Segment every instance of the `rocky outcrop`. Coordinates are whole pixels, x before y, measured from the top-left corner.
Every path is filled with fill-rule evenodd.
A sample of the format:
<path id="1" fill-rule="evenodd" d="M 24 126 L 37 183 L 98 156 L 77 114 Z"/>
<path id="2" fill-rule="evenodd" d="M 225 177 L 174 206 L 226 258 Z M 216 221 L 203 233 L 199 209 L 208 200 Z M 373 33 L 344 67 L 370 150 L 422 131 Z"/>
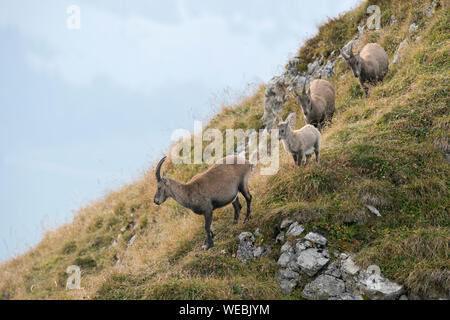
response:
<path id="1" fill-rule="evenodd" d="M 265 94 L 263 122 L 264 127 L 268 129 L 273 129 L 277 123 L 277 119 L 282 112 L 282 108 L 289 98 L 289 94 L 292 90 L 296 90 L 303 87 L 306 82 L 307 85 L 317 78 L 328 78 L 334 75 L 334 69 L 336 60 L 333 57 L 335 53 L 332 53 L 326 63 L 324 61 L 324 57 L 317 58 L 313 62 L 308 64 L 307 71 L 301 72 L 297 69 L 300 62 L 300 58 L 293 58 L 288 62 L 286 70 L 282 75 L 274 77 L 269 82 Z"/>
<path id="2" fill-rule="evenodd" d="M 269 254 L 270 250 L 266 245 L 255 246 L 255 235 L 250 232 L 242 232 L 238 237 L 239 241 L 239 245 L 237 251 L 236 256 L 242 263 L 246 264 L 249 260 L 266 256 Z"/>
<path id="3" fill-rule="evenodd" d="M 289 60 L 285 72 L 278 76 L 273 77 L 269 82 L 265 94 L 263 122 L 264 127 L 269 130 L 276 127 L 278 118 L 282 112 L 283 105 L 288 101 L 290 92 L 304 87 L 304 83 L 307 87 L 314 79 L 320 78 L 325 79 L 333 76 L 335 71 L 335 65 L 340 52 L 334 51 L 327 57 L 326 63 L 324 56 L 317 57 L 307 65 L 307 70 L 303 72 L 298 70 L 298 66 L 301 62 L 300 58 L 296 57 Z M 365 30 L 363 26 L 358 26 L 358 32 L 353 39 L 346 44 L 342 49 L 347 55 L 352 43 L 356 48 L 359 44 L 359 41 Z"/>
<path id="4" fill-rule="evenodd" d="M 297 288 L 305 276 L 304 280 L 314 278 L 301 289 L 303 296 L 310 299 L 355 300 L 362 300 L 364 296 L 369 299 L 384 300 L 390 300 L 399 299 L 404 292 L 404 287 L 387 279 L 381 275 L 380 269 L 376 266 L 371 266 L 365 271 L 354 262 L 354 256 L 348 253 L 335 254 L 335 260 L 331 258 L 326 246 L 328 241 L 324 236 L 310 231 L 306 236 L 292 240 L 292 236 L 282 245 L 277 263 L 280 267 L 277 273 L 277 281 L 283 293 L 289 295 Z M 284 221 L 281 229 L 292 230 L 301 226 L 296 222 Z"/>

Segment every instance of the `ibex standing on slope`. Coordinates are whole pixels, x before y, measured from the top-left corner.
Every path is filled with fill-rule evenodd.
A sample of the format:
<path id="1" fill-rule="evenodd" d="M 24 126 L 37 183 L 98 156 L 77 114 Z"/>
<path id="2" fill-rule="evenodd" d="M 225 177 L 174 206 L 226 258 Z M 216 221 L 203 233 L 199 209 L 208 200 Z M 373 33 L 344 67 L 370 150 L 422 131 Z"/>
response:
<path id="1" fill-rule="evenodd" d="M 301 95 L 294 91 L 296 98 L 302 109 L 307 123 L 316 126 L 320 131 L 327 121 L 331 121 L 335 111 L 335 92 L 333 86 L 327 80 L 317 79 L 311 83 L 308 93 L 305 91 L 306 81 L 305 81 Z"/>
<path id="2" fill-rule="evenodd" d="M 321 141 L 321 134 L 318 129 L 313 126 L 308 124 L 299 130 L 294 130 L 292 129 L 295 117 L 295 113 L 291 113 L 285 121 L 280 120 L 278 126 L 279 134 L 279 138 L 283 143 L 285 150 L 293 156 L 294 161 L 298 166 L 302 166 L 302 162 L 304 155 L 306 158 L 305 167 L 309 162 L 314 151 L 315 157 L 317 164 L 319 161 L 319 157 Z"/>
<path id="3" fill-rule="evenodd" d="M 353 42 L 349 50 L 350 54 L 348 57 L 341 49 L 341 56 L 345 59 L 346 63 L 350 66 L 356 78 L 359 78 L 361 86 L 363 87 L 367 98 L 369 95 L 369 88 L 368 84 L 375 84 L 383 80 L 388 70 L 389 64 L 389 59 L 384 49 L 379 45 L 375 43 L 370 43 L 364 46 L 361 52 L 358 52 L 356 56 L 353 53 Z"/>
<path id="4" fill-rule="evenodd" d="M 234 208 L 234 224 L 238 222 L 241 205 L 238 198 L 239 191 L 244 197 L 247 203 L 246 223 L 251 217 L 251 203 L 252 197 L 249 191 L 248 185 L 248 181 L 252 166 L 248 161 L 241 159 L 236 155 L 231 155 L 222 159 L 208 170 L 192 178 L 190 182 L 186 184 L 180 183 L 174 180 L 167 178 L 165 172 L 161 178 L 160 171 L 161 167 L 166 157 L 161 159 L 156 168 L 157 191 L 154 198 L 154 204 L 159 205 L 165 202 L 168 197 L 171 197 L 181 205 L 191 210 L 195 213 L 204 216 L 205 220 L 205 228 L 207 235 L 205 242 L 206 249 L 213 247 L 213 239 L 214 235 L 211 229 L 212 218 L 214 210 L 225 206 L 232 203 Z"/>

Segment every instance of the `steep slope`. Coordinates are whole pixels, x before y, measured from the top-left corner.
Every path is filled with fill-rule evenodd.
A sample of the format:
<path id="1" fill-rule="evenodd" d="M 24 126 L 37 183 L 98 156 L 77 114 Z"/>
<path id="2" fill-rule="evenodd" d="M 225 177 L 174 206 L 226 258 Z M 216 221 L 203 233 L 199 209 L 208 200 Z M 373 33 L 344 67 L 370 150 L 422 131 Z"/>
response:
<path id="1" fill-rule="evenodd" d="M 282 294 L 275 278 L 279 245 L 275 243 L 276 228 L 284 218 L 291 217 L 303 223 L 307 231 L 317 231 L 327 236 L 332 249 L 357 253 L 357 263 L 366 266 L 374 263 L 380 266 L 384 275 L 406 286 L 409 294 L 432 298 L 447 297 L 450 291 L 449 226 L 449 123 L 450 29 L 448 4 L 439 0 L 433 15 L 427 17 L 426 10 L 432 1 L 393 1 L 373 0 L 320 26 L 318 34 L 299 50 L 300 70 L 322 54 L 327 60 L 333 51 L 341 48 L 358 33 L 357 26 L 364 24 L 366 8 L 374 3 L 381 7 L 383 29 L 364 32 L 361 43 L 376 42 L 383 46 L 392 60 L 400 43 L 406 39 L 396 64 L 392 64 L 384 82 L 372 90 L 370 98 L 366 99 L 357 81 L 342 59 L 337 59 L 334 77 L 328 79 L 336 88 L 336 113 L 332 125 L 324 130 L 320 164 L 298 169 L 293 166 L 291 157 L 282 150 L 279 172 L 273 176 L 253 175 L 249 185 L 254 197 L 254 218 L 247 224 L 232 225 L 232 207 L 216 211 L 213 226 L 216 234 L 214 247 L 208 251 L 200 250 L 204 239 L 203 218 L 195 215 L 171 200 L 157 208 L 152 201 L 155 190 L 154 172 L 151 168 L 137 181 L 80 210 L 73 222 L 47 234 L 39 245 L 23 255 L 0 266 L 0 295 L 20 299 L 249 299 L 301 299 L 301 290 L 297 290 L 289 297 Z M 223 131 L 227 128 L 262 128 L 265 84 L 261 86 L 255 94 L 234 106 L 224 107 L 221 113 L 212 118 L 209 125 Z M 268 257 L 250 261 L 245 267 L 236 258 L 237 234 L 260 228 L 262 236 L 258 239 L 273 248 Z M 167 164 L 167 175 L 183 181 L 206 169 L 207 165 L 179 165 Z M 81 290 L 66 290 L 66 268 L 74 263 L 82 268 Z M 297 127 L 304 124 L 299 106 L 292 99 L 284 106 L 284 116 L 293 111 L 298 113 Z M 366 204 L 375 205 L 383 216 L 379 219 L 367 210 Z M 412 23 L 417 23 L 418 30 L 409 30 Z M 394 14 L 396 23 L 389 24 Z"/>

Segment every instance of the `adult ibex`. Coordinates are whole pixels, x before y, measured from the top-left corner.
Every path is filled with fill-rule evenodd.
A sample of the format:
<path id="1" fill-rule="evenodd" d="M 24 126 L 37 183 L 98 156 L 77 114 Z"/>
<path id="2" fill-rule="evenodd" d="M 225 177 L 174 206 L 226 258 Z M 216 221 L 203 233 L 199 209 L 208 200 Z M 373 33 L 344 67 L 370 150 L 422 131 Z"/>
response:
<path id="1" fill-rule="evenodd" d="M 383 80 L 388 70 L 389 64 L 388 56 L 383 48 L 379 45 L 375 43 L 370 43 L 364 46 L 362 50 L 355 55 L 353 53 L 353 43 L 352 43 L 349 51 L 349 55 L 346 55 L 341 49 L 341 55 L 345 60 L 347 64 L 351 67 L 355 77 L 359 79 L 361 85 L 364 90 L 367 98 L 369 95 L 369 84 L 375 84 L 378 82 Z"/>
<path id="2" fill-rule="evenodd" d="M 308 93 L 305 91 L 306 81 L 305 81 L 301 95 L 294 91 L 296 98 L 302 109 L 307 123 L 316 126 L 320 131 L 327 121 L 331 121 L 335 111 L 335 94 L 333 86 L 327 80 L 317 79 L 311 83 Z"/>
<path id="3" fill-rule="evenodd" d="M 248 185 L 248 181 L 252 166 L 247 160 L 240 158 L 236 155 L 230 155 L 220 160 L 206 172 L 199 174 L 192 178 L 189 183 L 184 184 L 168 178 L 164 172 L 161 178 L 160 173 L 161 167 L 166 158 L 165 156 L 159 161 L 155 172 L 157 183 L 157 190 L 154 199 L 155 205 L 160 205 L 165 202 L 168 197 L 171 197 L 181 205 L 191 210 L 195 213 L 204 216 L 205 220 L 205 228 L 207 235 L 205 242 L 206 250 L 213 246 L 213 239 L 214 235 L 211 229 L 212 218 L 214 210 L 225 206 L 232 203 L 234 208 L 234 224 L 238 222 L 240 211 L 242 207 L 239 201 L 238 195 L 239 191 L 246 199 L 247 211 L 244 223 L 251 219 L 251 203 L 252 197 L 249 191 Z"/>

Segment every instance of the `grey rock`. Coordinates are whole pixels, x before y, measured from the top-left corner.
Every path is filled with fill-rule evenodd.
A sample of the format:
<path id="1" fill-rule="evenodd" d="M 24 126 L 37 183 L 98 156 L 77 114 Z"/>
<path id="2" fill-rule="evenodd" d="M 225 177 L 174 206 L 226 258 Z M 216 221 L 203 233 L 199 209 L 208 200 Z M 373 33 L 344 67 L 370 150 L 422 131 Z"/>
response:
<path id="1" fill-rule="evenodd" d="M 355 49 L 359 44 L 359 40 L 354 39 L 352 40 L 351 40 L 341 49 L 346 55 L 350 55 L 350 51 L 352 44 Z"/>
<path id="2" fill-rule="evenodd" d="M 399 299 L 400 300 L 409 300 L 407 296 L 406 295 L 402 295 Z"/>
<path id="3" fill-rule="evenodd" d="M 129 246 L 133 245 L 136 239 L 136 235 L 133 235 L 130 240 L 129 239 L 128 246 Z"/>
<path id="4" fill-rule="evenodd" d="M 349 293 L 345 292 L 344 293 L 338 296 L 330 297 L 329 300 L 364 300 L 362 296 L 360 295 L 353 295 Z"/>
<path id="5" fill-rule="evenodd" d="M 280 269 L 277 273 L 277 281 L 283 293 L 289 296 L 297 285 L 301 278 L 301 275 L 298 273 L 288 269 Z"/>
<path id="6" fill-rule="evenodd" d="M 246 264 L 250 259 L 254 258 L 254 256 L 253 252 L 255 248 L 254 247 L 254 243 L 255 239 L 253 234 L 249 232 L 243 232 L 238 236 L 239 242 L 239 244 L 236 255 L 237 259 L 241 261 L 242 263 Z"/>
<path id="7" fill-rule="evenodd" d="M 329 255 L 327 250 L 323 250 L 315 248 L 309 248 L 309 249 L 302 251 L 298 256 L 297 260 L 297 264 L 301 270 L 310 276 L 313 276 L 328 263 L 329 259 Z"/>
<path id="8" fill-rule="evenodd" d="M 259 258 L 267 256 L 270 252 L 270 251 L 268 247 L 264 245 L 261 245 L 253 250 L 253 257 L 255 258 Z"/>
<path id="9" fill-rule="evenodd" d="M 322 245 L 320 246 L 325 246 L 327 242 L 327 239 L 321 235 L 317 233 L 309 232 L 305 237 L 305 239 L 317 244 Z"/>
<path id="10" fill-rule="evenodd" d="M 320 68 L 319 73 L 319 77 L 323 79 L 332 77 L 334 75 L 334 71 L 336 60 L 330 60 L 332 59 L 328 60 L 326 64 Z"/>
<path id="11" fill-rule="evenodd" d="M 250 260 L 254 258 L 259 258 L 267 256 L 270 252 L 270 248 L 266 245 L 262 245 L 255 248 L 255 239 L 254 235 L 250 232 L 243 232 L 238 236 L 239 242 L 237 251 L 236 256 L 238 260 L 245 264 Z"/>
<path id="12" fill-rule="evenodd" d="M 289 219 L 284 219 L 281 224 L 280 227 L 281 230 L 283 230 L 290 226 L 294 221 Z"/>
<path id="13" fill-rule="evenodd" d="M 340 255 L 340 259 L 344 260 L 348 258 L 349 256 L 350 258 L 350 254 L 348 253 L 341 253 Z"/>
<path id="14" fill-rule="evenodd" d="M 314 299 L 330 297 L 338 297 L 342 295 L 345 291 L 345 283 L 341 280 L 329 275 L 323 274 L 318 276 L 315 280 L 308 284 L 304 287 L 303 294 L 310 299 Z"/>
<path id="15" fill-rule="evenodd" d="M 278 283 L 283 293 L 287 295 L 290 295 L 296 286 L 297 284 L 297 282 L 293 280 L 280 280 L 282 281 L 278 281 Z"/>
<path id="16" fill-rule="evenodd" d="M 286 86 L 285 79 L 282 77 L 274 77 L 269 83 L 267 88 L 265 92 L 264 111 L 263 119 L 263 125 L 268 129 L 273 129 L 276 125 L 276 121 L 278 117 L 281 113 L 283 104 L 287 101 L 288 96 L 285 88 Z"/>
<path id="17" fill-rule="evenodd" d="M 290 241 L 288 241 L 281 247 L 280 252 L 283 253 L 287 252 L 289 253 L 293 253 L 293 249 L 292 245 Z"/>
<path id="18" fill-rule="evenodd" d="M 412 23 L 409 28 L 409 32 L 411 33 L 416 31 L 420 28 L 419 27 L 417 23 Z"/>
<path id="19" fill-rule="evenodd" d="M 353 276 L 357 275 L 360 270 L 360 266 L 359 268 L 354 262 L 352 258 L 353 257 L 349 257 L 343 261 L 342 264 L 342 271 L 351 276 Z"/>
<path id="20" fill-rule="evenodd" d="M 298 280 L 296 281 L 300 280 L 301 276 L 300 274 L 296 272 L 289 269 L 279 269 L 277 273 L 277 279 Z"/>
<path id="21" fill-rule="evenodd" d="M 281 254 L 277 262 L 277 264 L 283 267 L 286 267 L 291 260 L 292 256 L 292 253 L 286 252 Z"/>
<path id="22" fill-rule="evenodd" d="M 297 254 L 298 254 L 303 251 L 307 249 L 312 247 L 312 244 L 308 241 L 297 240 L 295 249 Z"/>
<path id="23" fill-rule="evenodd" d="M 401 51 L 407 44 L 407 39 L 404 39 L 399 45 L 394 56 L 393 60 L 393 64 L 397 64 L 400 59 Z"/>
<path id="24" fill-rule="evenodd" d="M 374 214 L 379 217 L 381 217 L 381 215 L 379 211 L 374 207 L 370 205 L 366 205 L 366 206 L 369 210 L 370 211 Z"/>
<path id="25" fill-rule="evenodd" d="M 296 70 L 300 62 L 300 59 L 296 57 L 291 59 L 290 59 L 288 63 L 288 70 Z"/>
<path id="26" fill-rule="evenodd" d="M 340 260 L 336 260 L 329 264 L 329 265 L 325 271 L 324 274 L 326 274 L 337 278 L 341 278 L 342 276 L 341 266 L 341 262 Z"/>
<path id="27" fill-rule="evenodd" d="M 286 236 L 293 236 L 295 237 L 300 235 L 304 230 L 303 226 L 297 223 L 299 222 L 295 222 L 290 225 L 288 230 L 286 234 Z"/>
<path id="28" fill-rule="evenodd" d="M 284 232 L 280 232 L 277 236 L 276 238 L 276 242 L 278 243 L 282 243 L 284 241 L 285 237 Z"/>
<path id="29" fill-rule="evenodd" d="M 380 274 L 376 273 L 372 274 L 366 272 L 361 278 L 360 283 L 361 288 L 364 293 L 370 298 L 376 300 L 394 300 L 398 298 L 402 295 L 404 291 L 404 287 L 394 282 L 392 282 L 385 278 Z"/>
<path id="30" fill-rule="evenodd" d="M 399 51 L 403 49 L 402 48 L 407 44 L 407 39 L 404 39 L 399 45 L 397 49 L 397 52 L 401 52 Z"/>

